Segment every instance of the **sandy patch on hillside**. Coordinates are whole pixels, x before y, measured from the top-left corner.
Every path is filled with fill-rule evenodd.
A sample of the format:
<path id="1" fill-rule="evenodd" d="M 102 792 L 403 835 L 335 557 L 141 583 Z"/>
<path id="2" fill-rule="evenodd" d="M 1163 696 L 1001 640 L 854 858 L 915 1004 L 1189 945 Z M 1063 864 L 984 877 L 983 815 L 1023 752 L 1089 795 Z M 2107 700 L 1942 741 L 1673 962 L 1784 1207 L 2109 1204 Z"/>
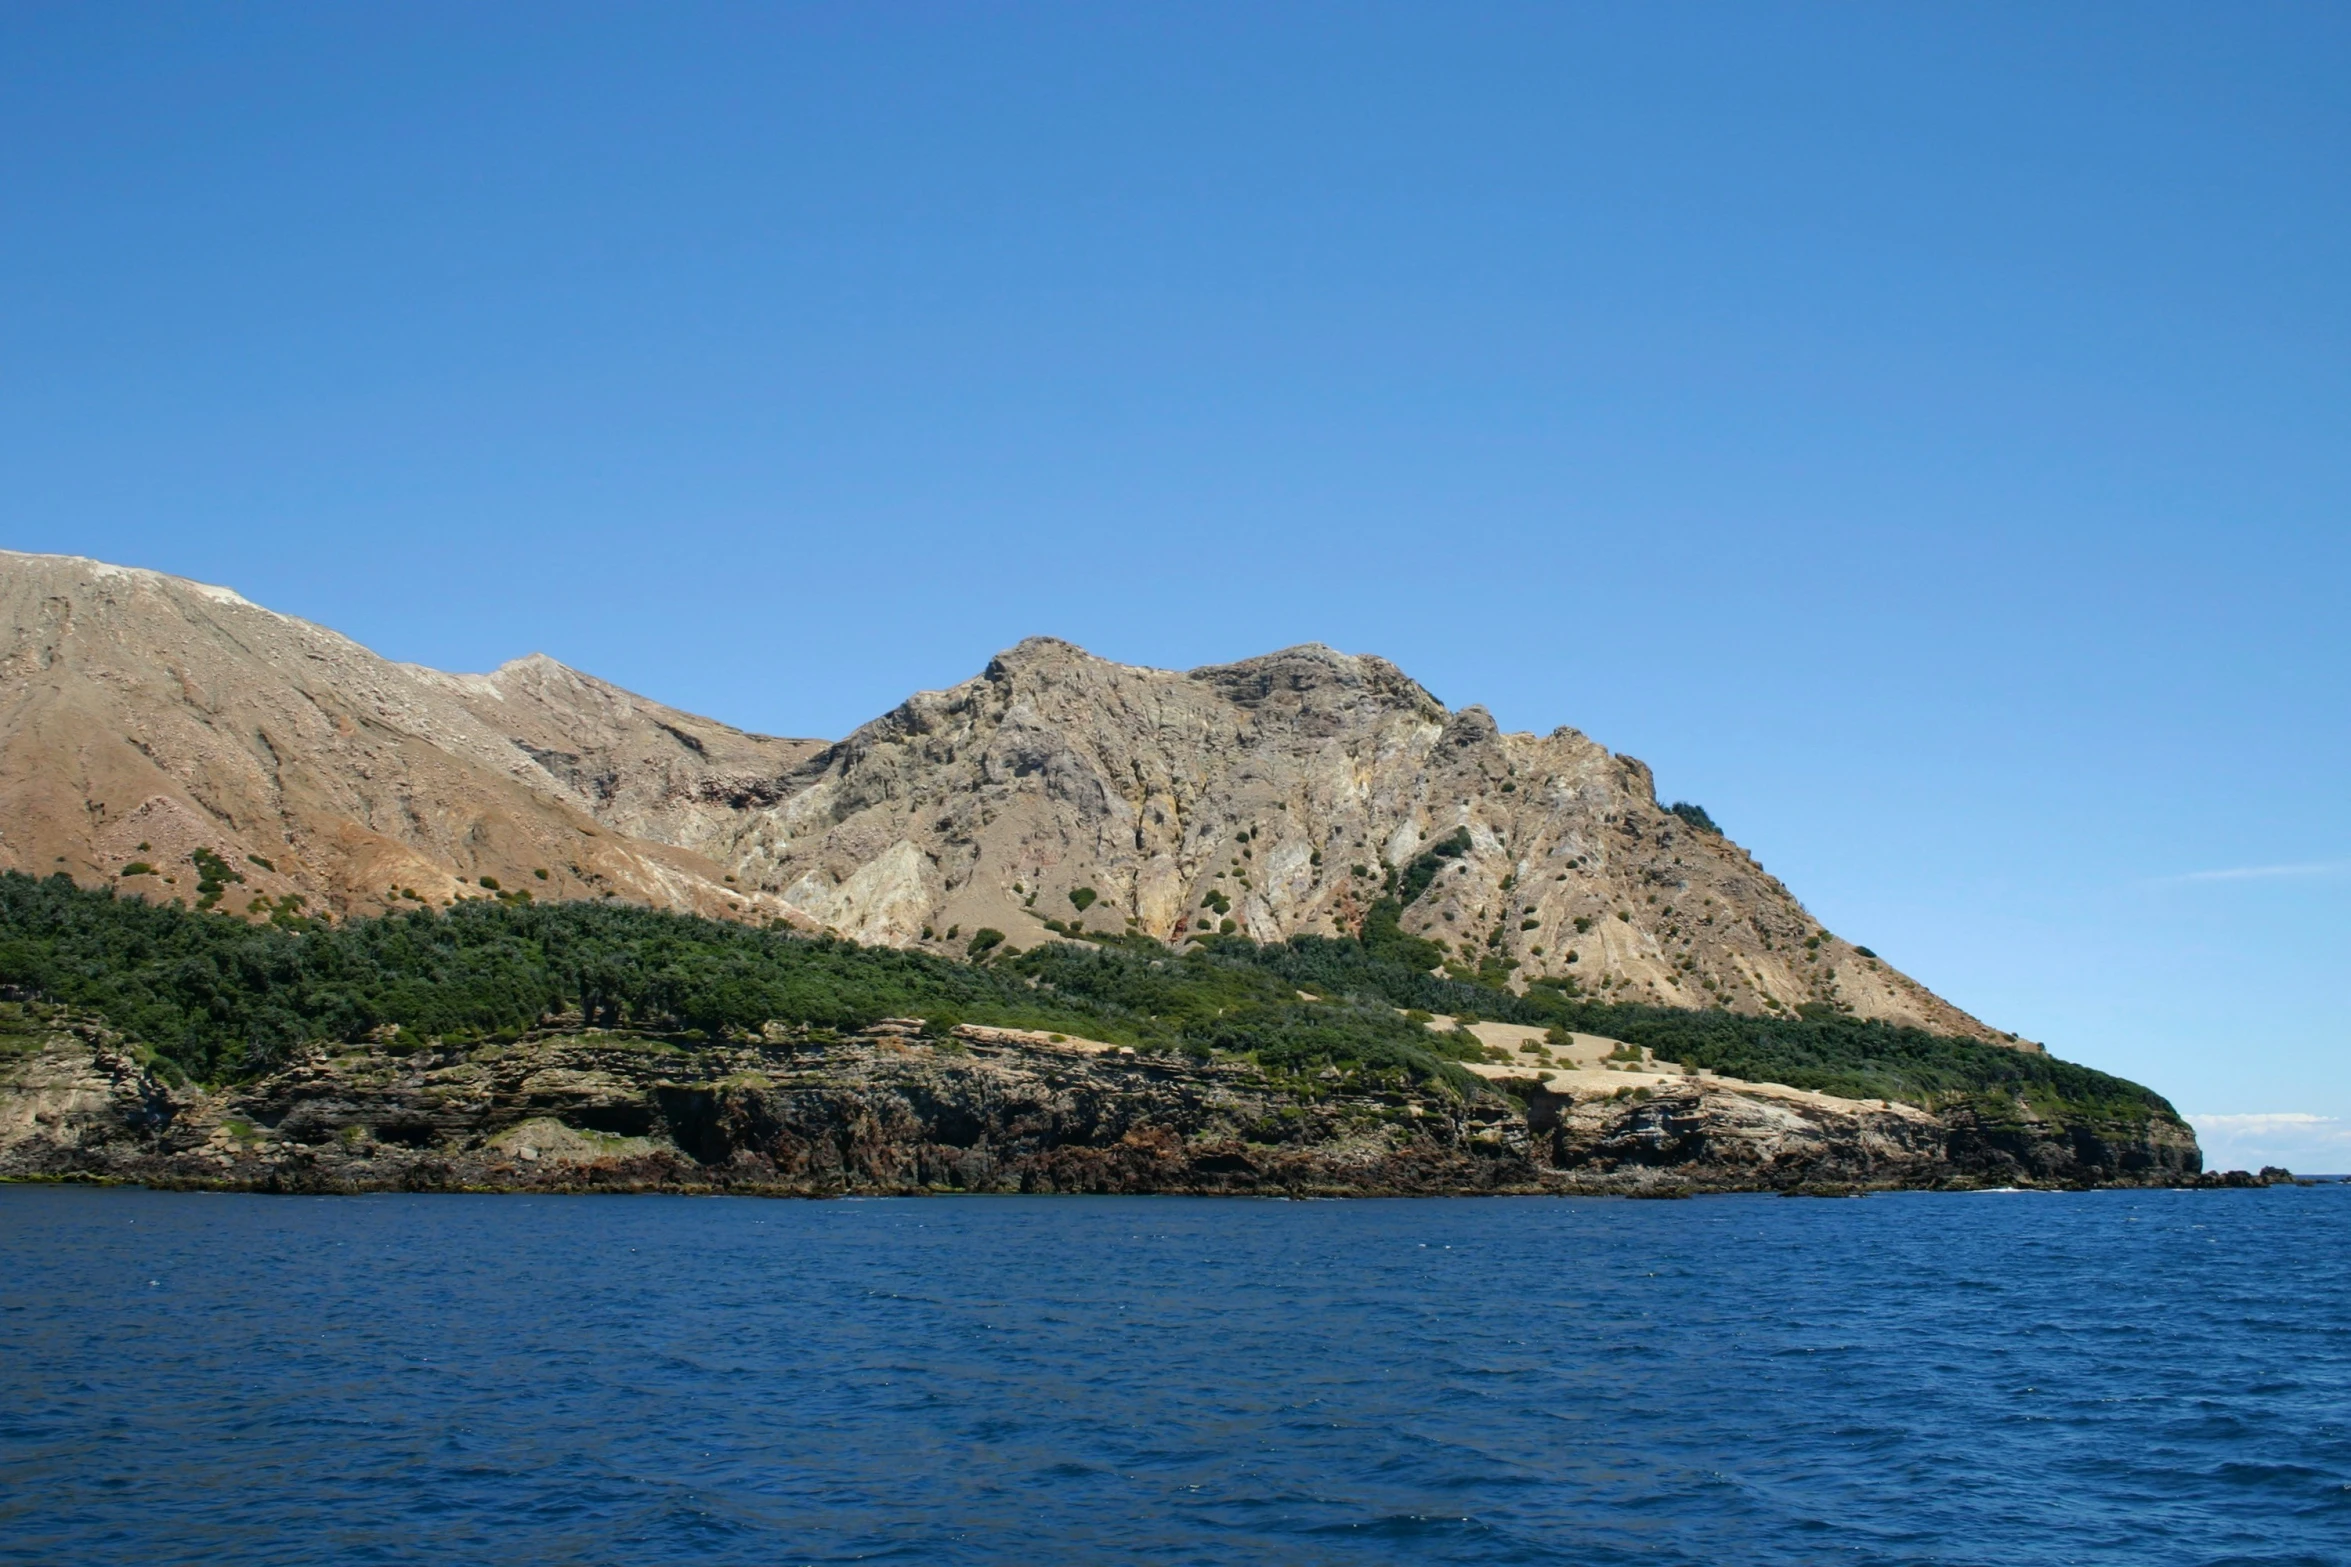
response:
<path id="1" fill-rule="evenodd" d="M 1483 1045 L 1510 1053 L 1508 1062 L 1462 1063 L 1467 1070 L 1486 1079 L 1536 1080 L 1553 1092 L 1587 1096 L 1645 1087 L 1654 1092 L 1700 1088 L 1797 1103 L 1848 1114 L 1864 1111 L 1888 1111 L 1921 1120 L 1933 1120 L 1925 1110 L 1886 1101 L 1852 1100 L 1780 1084 L 1724 1077 L 1703 1069 L 1692 1071 L 1643 1049 L 1639 1062 L 1609 1060 L 1610 1055 L 1633 1047 L 1609 1037 L 1575 1032 L 1565 1048 L 1546 1043 L 1546 1030 L 1526 1025 L 1480 1022 L 1468 1029 Z M 1436 1016 L 1427 1026 L 1434 1032 L 1449 1033 L 1457 1026 L 1454 1017 Z"/>

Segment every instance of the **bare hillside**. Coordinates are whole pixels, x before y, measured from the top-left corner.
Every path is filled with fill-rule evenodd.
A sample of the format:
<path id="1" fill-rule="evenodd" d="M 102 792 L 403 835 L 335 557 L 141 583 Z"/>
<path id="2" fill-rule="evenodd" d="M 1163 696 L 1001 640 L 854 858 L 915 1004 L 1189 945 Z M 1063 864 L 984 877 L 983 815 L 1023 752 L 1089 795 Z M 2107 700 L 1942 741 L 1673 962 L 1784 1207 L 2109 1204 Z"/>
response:
<path id="1" fill-rule="evenodd" d="M 345 913 L 483 893 L 482 878 L 547 897 L 619 896 L 720 914 L 743 904 L 718 866 L 672 843 L 692 806 L 663 810 L 664 794 L 695 799 L 706 780 L 739 775 L 772 750 L 780 767 L 813 747 L 757 737 L 632 698 L 542 660 L 525 660 L 487 676 L 452 676 L 387 661 L 331 631 L 259 608 L 229 590 L 76 558 L 0 553 L 0 864 L 42 875 L 59 870 L 151 897 L 197 900 L 195 851 L 208 850 L 243 881 L 227 883 L 220 905 L 244 912 L 258 899 L 301 895 L 310 908 Z M 604 825 L 601 815 L 639 827 L 642 837 Z"/>

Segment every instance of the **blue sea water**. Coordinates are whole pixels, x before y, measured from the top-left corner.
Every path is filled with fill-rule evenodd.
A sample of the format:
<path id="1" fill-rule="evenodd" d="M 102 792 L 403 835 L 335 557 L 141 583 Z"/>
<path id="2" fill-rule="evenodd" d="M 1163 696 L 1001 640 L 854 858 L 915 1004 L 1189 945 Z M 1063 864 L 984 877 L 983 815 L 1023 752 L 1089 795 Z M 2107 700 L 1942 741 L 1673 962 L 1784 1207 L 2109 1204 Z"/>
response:
<path id="1" fill-rule="evenodd" d="M 945 1199 L 887 1201 L 389 1196 L 325 1199 L 0 1187 L 0 1560 L 12 1563 L 1985 1563 L 2339 1563 L 2351 1558 L 2351 1187 L 2226 1192 L 1930 1195 L 1792 1201 Z"/>

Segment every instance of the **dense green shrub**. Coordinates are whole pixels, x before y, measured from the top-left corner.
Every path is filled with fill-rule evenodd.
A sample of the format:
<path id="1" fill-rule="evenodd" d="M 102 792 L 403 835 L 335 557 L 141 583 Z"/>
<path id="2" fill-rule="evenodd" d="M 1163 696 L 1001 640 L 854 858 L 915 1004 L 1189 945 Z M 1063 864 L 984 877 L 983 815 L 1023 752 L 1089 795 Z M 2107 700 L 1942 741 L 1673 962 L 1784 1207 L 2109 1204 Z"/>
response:
<path id="1" fill-rule="evenodd" d="M 199 847 L 192 851 L 190 858 L 198 873 L 196 907 L 200 910 L 210 910 L 220 901 L 230 883 L 243 883 L 245 878 L 210 848 Z"/>
<path id="2" fill-rule="evenodd" d="M 1399 879 L 1396 896 L 1400 906 L 1408 907 L 1426 892 L 1447 861 L 1465 855 L 1472 847 L 1472 838 L 1466 827 L 1461 827 L 1407 863 Z"/>
<path id="3" fill-rule="evenodd" d="M 1721 830 L 1703 807 L 1687 801 L 1677 801 L 1666 808 L 1668 812 L 1695 829 L 1716 836 L 1721 836 Z"/>

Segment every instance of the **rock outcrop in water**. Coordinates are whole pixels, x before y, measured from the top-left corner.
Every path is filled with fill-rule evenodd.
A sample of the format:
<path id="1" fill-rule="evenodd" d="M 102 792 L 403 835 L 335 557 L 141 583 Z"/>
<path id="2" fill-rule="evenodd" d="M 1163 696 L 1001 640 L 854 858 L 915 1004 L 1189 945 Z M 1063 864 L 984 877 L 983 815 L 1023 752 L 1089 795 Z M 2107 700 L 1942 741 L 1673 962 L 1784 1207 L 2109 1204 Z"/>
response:
<path id="1" fill-rule="evenodd" d="M 955 1191 L 1316 1195 L 1694 1192 L 2193 1182 L 2200 1163 L 2191 1135 L 2159 1117 L 2104 1133 L 1801 1094 L 1700 1075 L 1646 1077 L 1640 1090 L 1593 1089 L 1501 1075 L 1490 1093 L 1463 1095 L 1436 1083 L 1397 1088 L 1279 1080 L 1243 1062 L 1141 1054 L 1083 1041 L 966 1025 L 934 1038 L 907 1022 L 844 1037 L 806 1032 L 720 1043 L 576 1031 L 539 1032 L 508 1043 L 408 1051 L 397 1041 L 312 1054 L 260 1080 L 211 1095 L 164 1081 L 160 1067 L 97 1023 L 39 1009 L 0 1043 L 0 1177 L 110 1180 L 262 1191 L 485 1190 L 716 1191 L 797 1195 Z"/>

